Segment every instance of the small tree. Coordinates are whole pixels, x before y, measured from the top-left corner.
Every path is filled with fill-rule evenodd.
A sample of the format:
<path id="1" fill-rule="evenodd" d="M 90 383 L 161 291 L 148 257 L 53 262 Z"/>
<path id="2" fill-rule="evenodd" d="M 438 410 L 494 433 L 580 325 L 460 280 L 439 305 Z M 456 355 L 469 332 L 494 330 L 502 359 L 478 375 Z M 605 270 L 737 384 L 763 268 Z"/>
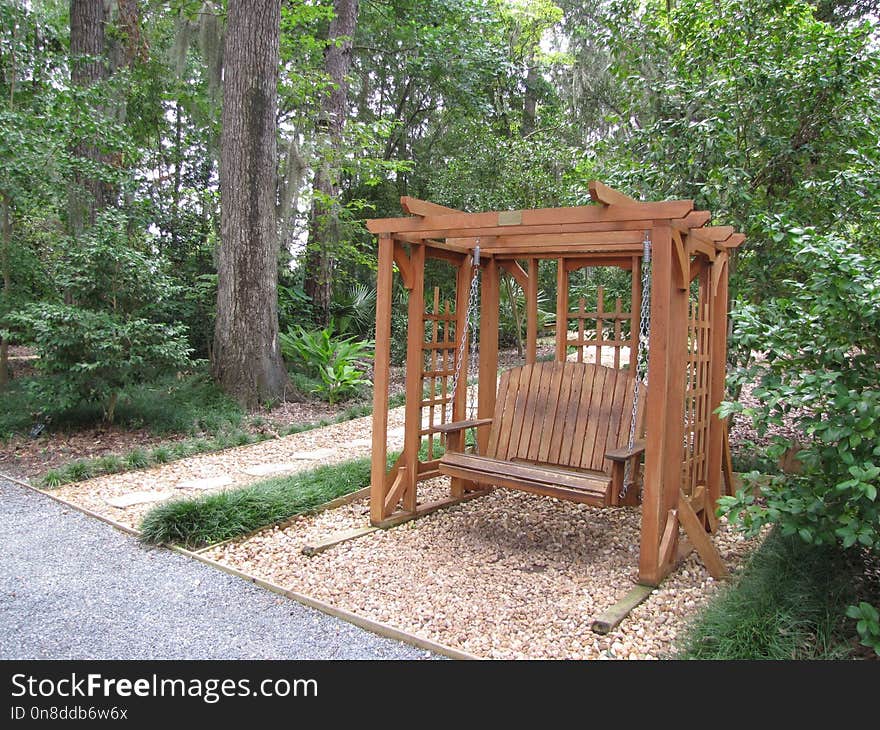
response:
<path id="1" fill-rule="evenodd" d="M 36 347 L 40 356 L 38 367 L 43 377 L 33 381 L 43 415 L 68 410 L 83 401 L 102 403 L 105 421 L 112 423 L 120 391 L 129 384 L 151 379 L 161 373 L 188 365 L 189 351 L 183 326 L 169 323 L 168 307 L 175 289 L 154 256 L 149 257 L 132 248 L 127 238 L 125 217 L 116 211 L 105 211 L 76 247 L 71 247 L 58 263 L 55 279 L 64 298 L 64 302 L 44 302 L 31 304 L 12 316 L 13 322 L 23 329 Z"/>

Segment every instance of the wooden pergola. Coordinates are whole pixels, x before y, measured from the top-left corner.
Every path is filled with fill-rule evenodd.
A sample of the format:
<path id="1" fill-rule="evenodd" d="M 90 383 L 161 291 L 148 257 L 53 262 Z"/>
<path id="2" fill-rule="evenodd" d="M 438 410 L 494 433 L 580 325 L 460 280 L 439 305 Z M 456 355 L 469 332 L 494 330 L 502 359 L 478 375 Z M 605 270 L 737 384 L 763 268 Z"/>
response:
<path id="1" fill-rule="evenodd" d="M 710 212 L 694 210 L 693 201 L 639 202 L 596 181 L 589 188 L 595 204 L 568 208 L 467 213 L 404 196 L 401 202 L 409 217 L 369 220 L 367 226 L 378 238 L 378 266 L 371 490 L 371 524 L 385 528 L 487 492 L 486 484 L 453 475 L 448 498 L 426 503 L 419 500 L 418 483 L 442 473 L 441 447 L 449 444 L 450 424 L 467 418 L 468 343 L 465 323 L 475 250 L 479 246 L 480 288 L 478 366 L 478 392 L 475 452 L 485 454 L 490 438 L 486 425 L 497 411 L 499 287 L 501 271 L 509 272 L 524 290 L 526 302 L 526 365 L 537 362 L 539 259 L 555 260 L 557 276 L 555 360 L 563 364 L 572 348 L 578 361 L 605 356 L 618 369 L 626 352 L 634 353 L 638 344 L 644 240 L 650 238 L 650 341 L 644 409 L 644 464 L 641 470 L 641 535 L 639 573 L 641 583 L 656 586 L 688 551 L 695 548 L 714 576 L 726 573 L 709 536 L 716 526 L 713 508 L 730 482 L 726 424 L 713 413 L 723 398 L 725 384 L 729 253 L 745 240 L 729 226 L 708 226 Z M 392 297 L 395 269 L 408 293 L 405 427 L 403 452 L 389 471 L 387 464 Z M 570 302 L 570 274 L 586 267 L 615 267 L 631 272 L 631 312 L 624 311 L 619 299 L 607 309 L 600 289 L 597 302 Z M 425 259 L 441 259 L 456 269 L 455 303 L 441 303 L 437 290 L 426 308 Z M 627 499 L 610 498 L 607 505 L 638 504 L 638 494 Z M 462 385 L 453 394 L 451 385 L 457 368 Z M 624 365 L 636 376 L 636 356 Z M 550 484 L 542 493 L 557 495 Z"/>

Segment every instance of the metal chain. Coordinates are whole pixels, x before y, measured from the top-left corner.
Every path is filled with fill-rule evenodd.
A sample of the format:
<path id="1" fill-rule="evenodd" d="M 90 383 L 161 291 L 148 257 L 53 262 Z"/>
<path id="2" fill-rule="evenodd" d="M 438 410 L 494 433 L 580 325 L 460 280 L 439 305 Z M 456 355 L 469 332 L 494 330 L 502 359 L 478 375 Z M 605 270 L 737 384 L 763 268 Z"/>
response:
<path id="1" fill-rule="evenodd" d="M 647 357 L 650 335 L 650 289 L 651 241 L 649 233 L 646 230 L 643 242 L 641 302 L 639 318 L 639 330 L 635 356 L 636 360 L 636 371 L 628 448 L 632 449 L 635 442 L 635 435 L 641 383 L 647 384 Z M 632 460 L 628 459 L 625 464 L 623 484 L 620 495 L 621 499 L 625 497 L 631 482 Z"/>
<path id="2" fill-rule="evenodd" d="M 464 324 L 461 331 L 461 338 L 457 351 L 450 398 L 450 402 L 454 406 L 456 394 L 458 389 L 465 348 L 469 338 L 472 342 L 470 353 L 470 368 L 474 367 L 476 348 L 474 343 L 475 339 L 476 327 L 473 323 L 479 286 L 480 247 L 478 239 L 474 251 L 472 264 L 473 268 Z M 473 407 L 470 403 L 467 408 L 472 412 Z M 472 413 L 466 413 L 466 417 L 472 417 Z"/>

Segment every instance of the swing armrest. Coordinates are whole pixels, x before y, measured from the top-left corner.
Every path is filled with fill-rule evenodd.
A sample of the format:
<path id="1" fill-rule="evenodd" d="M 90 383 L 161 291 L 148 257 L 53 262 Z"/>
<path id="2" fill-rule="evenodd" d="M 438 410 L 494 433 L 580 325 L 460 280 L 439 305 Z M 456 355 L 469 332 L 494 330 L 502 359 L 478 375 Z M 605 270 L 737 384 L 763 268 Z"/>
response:
<path id="1" fill-rule="evenodd" d="M 491 424 L 494 420 L 491 418 L 484 418 L 480 419 L 474 419 L 447 423 L 436 427 L 437 431 L 445 434 L 458 432 L 469 428 L 485 426 Z"/>
<path id="2" fill-rule="evenodd" d="M 645 440 L 638 440 L 633 444 L 632 448 L 624 447 L 612 450 L 605 453 L 605 458 L 615 462 L 623 462 L 644 452 L 645 448 Z"/>

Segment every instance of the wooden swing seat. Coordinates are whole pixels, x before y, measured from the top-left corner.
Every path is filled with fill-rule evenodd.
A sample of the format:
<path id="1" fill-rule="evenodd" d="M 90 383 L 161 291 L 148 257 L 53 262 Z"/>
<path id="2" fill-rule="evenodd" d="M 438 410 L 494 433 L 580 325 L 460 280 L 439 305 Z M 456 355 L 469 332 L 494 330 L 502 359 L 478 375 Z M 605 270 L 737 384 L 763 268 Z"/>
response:
<path id="1" fill-rule="evenodd" d="M 579 362 L 541 362 L 510 369 L 501 375 L 493 418 L 454 422 L 440 427 L 446 435 L 446 451 L 438 464 L 440 473 L 477 483 L 511 488 L 600 507 L 619 504 L 626 462 L 632 460 L 632 475 L 638 476 L 638 460 L 645 447 L 641 439 L 628 449 L 634 392 L 634 377 L 629 371 Z M 465 429 L 489 426 L 486 455 L 467 453 L 463 450 Z M 643 408 L 639 407 L 636 419 L 636 436 L 641 437 Z M 643 392 L 638 404 L 645 403 Z"/>

